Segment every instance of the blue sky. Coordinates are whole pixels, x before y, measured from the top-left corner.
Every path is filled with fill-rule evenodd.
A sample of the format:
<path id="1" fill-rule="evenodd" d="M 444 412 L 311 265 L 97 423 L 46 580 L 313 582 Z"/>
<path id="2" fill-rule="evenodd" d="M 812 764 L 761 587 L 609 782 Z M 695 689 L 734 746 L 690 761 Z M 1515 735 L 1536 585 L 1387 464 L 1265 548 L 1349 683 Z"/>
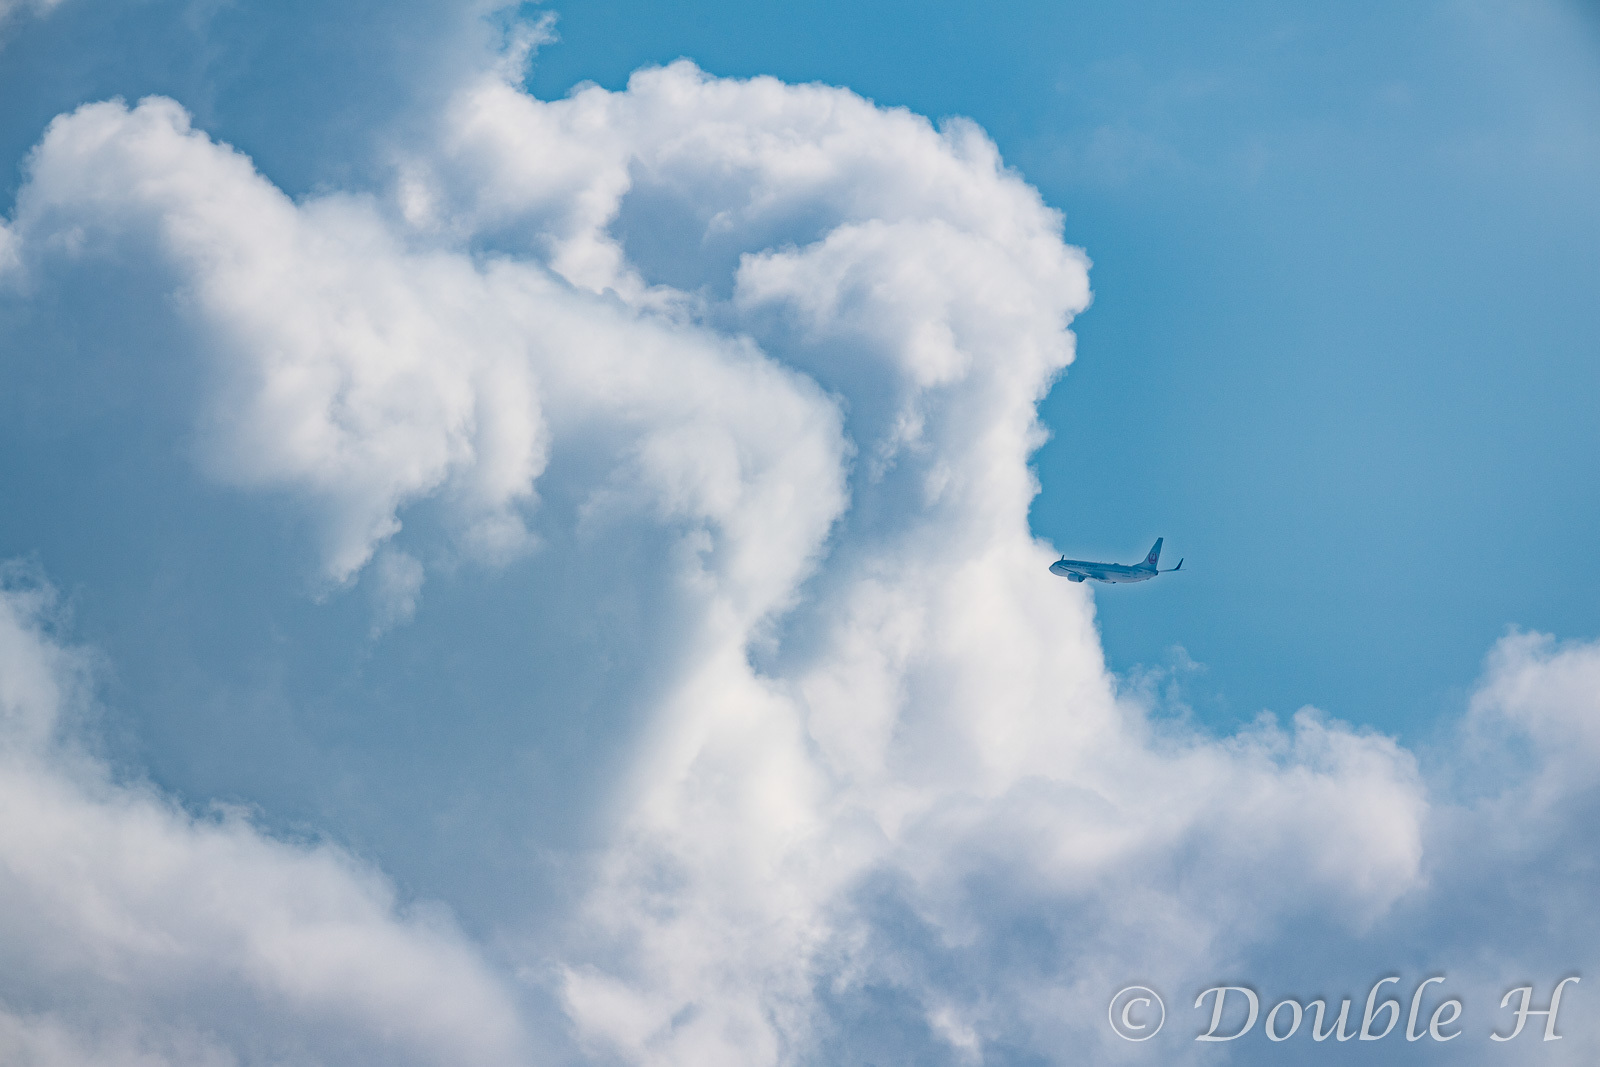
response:
<path id="1" fill-rule="evenodd" d="M 1547 984 L 1593 957 L 1591 824 L 1600 667 L 1595 618 L 1600 305 L 1600 14 L 1578 3 L 1277 6 L 670 5 L 55 3 L 0 8 L 0 730 L 0 1059 L 42 1063 L 946 1063 L 1139 1062 L 1103 1025 L 1117 982 L 1161 987 L 1172 1011 L 1210 981 L 1360 999 L 1376 973 L 1450 971 L 1482 1031 L 1510 974 Z M 1139 587 L 1084 589 L 1047 574 L 1051 551 L 1132 562 L 1160 535 L 1184 573 Z M 1180 1036 L 1161 1062 L 1323 1062 L 1325 1045 L 1196 1047 Z M 1441 1049 L 1387 1042 L 1370 1062 L 1439 1062 Z M 1600 1041 L 1575 992 L 1568 1058 Z M 1503 1062 L 1477 1029 L 1460 1062 Z"/>

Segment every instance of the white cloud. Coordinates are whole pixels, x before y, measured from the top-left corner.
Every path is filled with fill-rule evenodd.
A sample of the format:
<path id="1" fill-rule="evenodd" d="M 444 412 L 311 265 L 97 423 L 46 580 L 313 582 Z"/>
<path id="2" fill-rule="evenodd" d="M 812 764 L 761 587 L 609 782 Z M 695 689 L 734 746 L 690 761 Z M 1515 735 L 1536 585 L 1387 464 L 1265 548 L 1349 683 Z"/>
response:
<path id="1" fill-rule="evenodd" d="M 1237 889 L 1241 866 L 1280 874 L 1247 890 L 1258 920 L 1316 901 L 1363 925 L 1417 882 L 1423 800 L 1412 760 L 1393 745 L 1303 715 L 1289 734 L 1268 726 L 1224 745 L 1179 738 L 1155 753 L 1138 708 L 1117 701 L 1101 660 L 1087 597 L 1040 580 L 1050 555 L 1028 535 L 1029 454 L 1041 438 L 1034 407 L 1073 351 L 1064 325 L 1089 299 L 1083 257 L 1061 243 L 1059 220 L 966 123 L 945 129 L 825 87 L 710 80 L 686 63 L 636 75 L 623 95 L 592 89 L 546 105 L 491 83 L 462 98 L 447 156 L 431 161 L 434 195 L 467 226 L 531 248 L 576 285 L 615 292 L 638 308 L 691 313 L 743 330 L 841 395 L 861 469 L 851 483 L 853 512 L 878 520 L 837 539 L 802 615 L 816 646 L 755 671 L 748 653 L 760 630 L 730 628 L 702 646 L 664 706 L 633 783 L 633 806 L 584 915 L 585 949 L 566 971 L 565 1001 L 589 1043 L 643 1063 L 776 1063 L 814 1039 L 819 985 L 843 997 L 874 983 L 896 985 L 919 1003 L 929 1032 L 969 1055 L 988 1038 L 974 1005 L 912 973 L 916 944 L 885 944 L 862 898 L 886 883 L 933 943 L 988 944 L 1022 914 L 1092 912 L 1075 902 L 1113 883 L 1162 913 L 1180 960 L 1200 961 L 1225 929 L 1209 905 Z M 1086 918 L 1069 924 L 1054 981 L 1068 988 L 1117 949 Z M 630 197 L 683 227 L 651 263 L 630 254 Z M 986 996 L 1023 998 L 1037 975 L 995 973 Z M 1013 899 L 979 906 L 973 886 L 1003 876 Z"/>
<path id="2" fill-rule="evenodd" d="M 299 207 L 256 174 L 247 159 L 189 129 L 187 115 L 173 102 L 152 98 L 131 111 L 118 102 L 90 105 L 53 122 L 31 164 L 29 182 L 19 195 L 14 227 L 25 243 L 70 253 L 95 240 L 148 240 L 186 276 L 185 298 L 203 329 L 215 380 L 203 451 L 216 475 L 242 485 L 291 488 L 315 498 L 325 516 L 327 577 L 346 582 L 400 526 L 394 512 L 406 502 L 446 487 L 459 497 L 463 532 L 500 552 L 515 551 L 525 536 L 518 515 L 544 462 L 544 429 L 528 369 L 474 321 L 480 279 L 460 257 L 409 255 L 362 198 L 334 196 Z"/>
<path id="3" fill-rule="evenodd" d="M 441 911 L 398 905 L 393 889 L 368 867 L 330 845 L 285 843 L 264 835 L 237 811 L 193 816 L 149 785 L 119 781 L 78 746 L 72 720 L 85 714 L 90 667 L 83 653 L 57 643 L 47 632 L 53 596 L 12 566 L 0 595 L 0 980 L 0 1054 L 9 1063 L 232 1064 L 288 1055 L 303 1063 L 515 1063 L 524 1042 L 511 994 Z"/>
<path id="4" fill-rule="evenodd" d="M 1593 782 L 1595 759 L 1600 750 L 1600 646 L 1585 644 L 1559 645 L 1550 634 L 1511 633 L 1498 643 L 1488 659 L 1486 674 L 1472 701 L 1470 713 L 1477 726 L 1484 727 L 1496 719 L 1510 724 L 1531 738 L 1543 763 L 1559 774 L 1564 785 Z"/>
<path id="5" fill-rule="evenodd" d="M 30 180 L 18 196 L 14 230 L 37 258 L 81 254 L 88 244 L 147 239 L 178 270 L 215 379 L 201 446 L 214 473 L 240 485 L 292 489 L 315 501 L 324 515 L 326 575 L 347 582 L 399 528 L 398 510 L 424 496 L 444 494 L 464 548 L 493 560 L 516 554 L 530 543 L 524 520 L 548 453 L 549 416 L 573 434 L 603 431 L 617 437 L 664 513 L 737 527 L 728 564 L 743 576 L 736 589 L 756 592 L 758 614 L 786 591 L 840 506 L 837 416 L 811 383 L 766 361 L 745 341 L 677 322 L 641 318 L 617 304 L 575 293 L 536 264 L 411 248 L 369 200 L 338 195 L 295 205 L 253 171 L 244 157 L 192 130 L 174 103 L 153 98 L 130 110 L 118 103 L 91 105 L 55 121 L 31 161 Z M 760 543 L 762 559 L 743 554 Z"/>
<path id="6" fill-rule="evenodd" d="M 1088 304 L 1087 260 L 1062 242 L 1059 219 L 970 123 L 933 124 L 827 87 L 712 79 L 685 62 L 546 104 L 491 76 L 458 95 L 435 143 L 413 146 L 391 200 L 339 194 L 293 202 L 166 100 L 91 105 L 55 121 L 32 160 L 11 229 L 18 266 L 41 285 L 82 257 L 129 249 L 170 269 L 209 376 L 199 433 L 210 471 L 225 481 L 309 501 L 324 525 L 324 576 L 347 583 L 375 558 L 381 627 L 415 612 L 424 570 L 399 533 L 406 510 L 430 499 L 449 520 L 455 549 L 493 563 L 533 549 L 539 480 L 565 460 L 582 492 L 547 521 L 591 529 L 631 524 L 666 542 L 679 639 L 589 894 L 546 960 L 583 1048 L 636 1063 L 752 1066 L 820 1058 L 856 1012 L 898 1027 L 902 1059 L 1114 1058 L 1101 1012 L 1116 984 L 1156 973 L 1178 986 L 1275 948 L 1274 931 L 1312 915 L 1355 940 L 1432 893 L 1473 891 L 1471 828 L 1507 833 L 1499 808 L 1431 804 L 1413 757 L 1389 739 L 1306 712 L 1216 740 L 1155 721 L 1105 670 L 1089 591 L 1048 579 L 1049 552 L 1027 529 L 1039 400 L 1073 355 L 1069 321 Z M 506 1055 L 517 1035 L 504 995 L 450 929 L 398 918 L 388 889 L 337 851 L 272 842 L 238 819 L 192 820 L 155 795 L 27 755 L 5 786 L 54 821 L 22 820 L 0 851 L 31 875 L 5 912 L 49 933 L 61 973 L 90 991 L 100 1014 L 65 1016 L 47 968 L 0 1024 L 0 1041 L 109 1057 L 197 1042 L 194 1062 L 237 1048 L 205 1021 L 130 1037 L 115 1027 L 149 1002 L 161 1017 L 202 981 L 266 996 L 273 1010 L 336 1019 L 351 1032 L 404 1033 L 420 1059 L 471 1032 L 480 1060 Z M 1529 732 L 1545 757 L 1545 781 L 1586 783 L 1594 653 L 1517 638 L 1501 646 L 1474 714 Z M 41 753 L 72 670 L 14 607 L 15 744 Z"/>

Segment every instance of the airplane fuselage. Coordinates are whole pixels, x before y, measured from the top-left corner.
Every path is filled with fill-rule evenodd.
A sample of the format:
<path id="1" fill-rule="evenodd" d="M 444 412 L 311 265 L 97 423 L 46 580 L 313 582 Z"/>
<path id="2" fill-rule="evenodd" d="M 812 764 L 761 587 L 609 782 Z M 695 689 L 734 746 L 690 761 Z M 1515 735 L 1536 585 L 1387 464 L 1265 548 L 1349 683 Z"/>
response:
<path id="1" fill-rule="evenodd" d="M 1158 569 L 1159 557 L 1164 538 L 1158 538 L 1142 563 L 1127 565 L 1090 561 L 1062 559 L 1051 565 L 1049 569 L 1054 574 L 1065 577 L 1074 582 L 1093 580 L 1106 583 L 1120 584 L 1146 581 L 1165 571 Z M 1166 572 L 1180 570 L 1184 561 L 1180 560 L 1178 567 L 1170 568 Z"/>
<path id="2" fill-rule="evenodd" d="M 1156 576 L 1157 570 L 1154 566 L 1134 565 L 1124 565 L 1063 559 L 1051 565 L 1050 572 L 1079 582 L 1089 579 L 1109 583 L 1128 583 L 1144 581 Z"/>

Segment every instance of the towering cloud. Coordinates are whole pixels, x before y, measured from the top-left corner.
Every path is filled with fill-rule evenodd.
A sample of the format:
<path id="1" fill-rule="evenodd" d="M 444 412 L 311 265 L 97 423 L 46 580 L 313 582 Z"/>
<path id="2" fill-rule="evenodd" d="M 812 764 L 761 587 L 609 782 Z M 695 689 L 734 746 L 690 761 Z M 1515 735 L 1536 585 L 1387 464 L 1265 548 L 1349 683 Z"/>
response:
<path id="1" fill-rule="evenodd" d="M 930 122 L 829 87 L 713 79 L 683 62 L 557 102 L 538 101 L 493 75 L 458 93 L 433 142 L 410 147 L 390 191 L 291 200 L 167 99 L 95 104 L 55 120 L 36 152 L 0 250 L 0 267 L 23 293 L 62 283 L 85 258 L 161 265 L 203 383 L 193 425 L 207 473 L 242 490 L 288 494 L 319 516 L 322 578 L 335 587 L 374 569 L 382 630 L 426 609 L 425 560 L 465 558 L 493 567 L 543 551 L 534 529 L 638 528 L 659 544 L 662 573 L 610 572 L 607 582 L 671 586 L 672 657 L 652 667 L 650 715 L 580 902 L 546 939 L 552 956 L 517 961 L 566 1011 L 578 1056 L 645 1064 L 1112 1061 L 1123 1049 L 1102 1025 L 1110 992 L 1141 977 L 1179 989 L 1276 952 L 1274 933 L 1309 916 L 1354 939 L 1443 882 L 1430 839 L 1455 873 L 1472 867 L 1452 841 L 1500 809 L 1430 807 L 1415 759 L 1391 740 L 1305 711 L 1219 740 L 1155 718 L 1105 670 L 1088 590 L 1048 579 L 1049 550 L 1028 531 L 1038 402 L 1073 357 L 1069 321 L 1089 304 L 1086 258 L 1062 242 L 1061 221 L 969 122 Z M 523 1040 L 510 993 L 447 923 L 399 908 L 379 878 L 333 849 L 276 843 L 236 816 L 196 820 L 147 788 L 117 784 L 56 735 L 74 655 L 41 634 L 37 587 L 6 599 L 7 804 L 0 807 L 0 882 L 27 966 L 10 970 L 8 1040 L 48 1055 L 265 1062 L 304 1046 L 337 1063 L 406 1053 L 421 1062 L 517 1062 Z M 1528 788 L 1543 818 L 1590 779 L 1567 745 L 1592 709 L 1592 653 L 1513 638 L 1498 651 L 1475 717 L 1530 732 L 1552 769 Z M 629 653 L 597 632 L 571 671 L 597 670 Z M 414 535 L 402 526 L 424 502 L 445 520 Z M 540 492 L 562 466 L 562 492 Z"/>
<path id="2" fill-rule="evenodd" d="M 329 844 L 292 844 L 262 836 L 241 811 L 188 812 L 147 784 L 119 780 L 78 744 L 81 721 L 89 712 L 90 659 L 50 636 L 54 595 L 23 569 L 11 565 L 0 576 L 0 981 L 0 1060 L 21 1064 L 232 1064 L 259 1047 L 315 1063 L 508 1063 L 519 1057 L 524 1041 L 513 998 L 440 909 L 401 906 L 381 875 Z"/>

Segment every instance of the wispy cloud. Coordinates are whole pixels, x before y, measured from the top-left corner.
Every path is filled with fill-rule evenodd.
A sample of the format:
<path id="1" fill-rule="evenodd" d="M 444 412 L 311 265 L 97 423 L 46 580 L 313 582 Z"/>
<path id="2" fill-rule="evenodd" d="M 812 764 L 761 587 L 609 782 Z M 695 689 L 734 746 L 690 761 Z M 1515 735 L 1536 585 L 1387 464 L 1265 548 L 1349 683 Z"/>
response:
<path id="1" fill-rule="evenodd" d="M 43 15 L 59 4 L 62 0 L 0 0 L 0 26 L 4 25 L 7 20 L 20 13 L 27 12 L 36 15 Z"/>

